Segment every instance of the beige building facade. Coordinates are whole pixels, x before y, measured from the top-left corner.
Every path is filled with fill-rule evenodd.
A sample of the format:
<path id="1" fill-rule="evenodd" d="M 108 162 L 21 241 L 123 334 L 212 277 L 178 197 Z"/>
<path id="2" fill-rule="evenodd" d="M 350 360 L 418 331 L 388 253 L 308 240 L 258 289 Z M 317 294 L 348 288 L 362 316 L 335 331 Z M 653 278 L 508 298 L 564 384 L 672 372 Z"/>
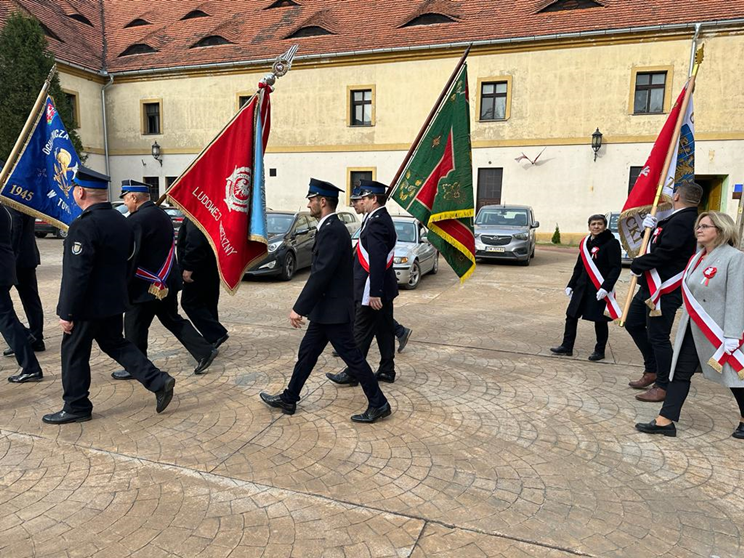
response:
<path id="1" fill-rule="evenodd" d="M 538 232 L 549 238 L 557 224 L 564 235 L 583 235 L 588 214 L 621 210 L 633 175 L 643 166 L 654 141 L 688 76 L 693 31 L 689 27 L 678 30 L 631 32 L 595 36 L 516 41 L 508 44 L 475 45 L 468 58 L 475 199 L 532 205 L 541 226 Z M 316 176 L 348 189 L 355 173 L 368 172 L 379 181 L 390 182 L 464 48 L 458 47 L 302 59 L 302 43 L 292 70 L 277 82 L 272 99 L 272 128 L 266 156 L 267 204 L 274 209 L 295 210 L 303 206 L 308 178 Z M 128 177 L 158 185 L 159 194 L 179 175 L 237 111 L 241 97 L 250 96 L 269 65 L 189 67 L 115 73 L 108 77 L 60 64 L 62 87 L 77 99 L 79 131 L 93 168 L 110 173 L 115 186 Z M 739 200 L 734 199 L 735 185 L 744 182 L 744 75 L 739 66 L 744 57 L 744 23 L 702 25 L 699 42 L 706 50 L 694 97 L 696 136 L 696 175 L 707 191 L 706 205 L 735 215 Z M 660 112 L 638 112 L 636 97 L 645 76 L 660 76 L 654 99 Z M 499 119 L 482 119 L 489 84 L 501 84 Z M 352 123 L 353 92 L 367 92 L 368 107 L 363 126 Z M 158 133 L 148 133 L 146 105 L 158 105 Z M 590 136 L 598 128 L 604 136 L 595 161 Z M 154 141 L 163 149 L 161 162 L 150 155 Z"/>

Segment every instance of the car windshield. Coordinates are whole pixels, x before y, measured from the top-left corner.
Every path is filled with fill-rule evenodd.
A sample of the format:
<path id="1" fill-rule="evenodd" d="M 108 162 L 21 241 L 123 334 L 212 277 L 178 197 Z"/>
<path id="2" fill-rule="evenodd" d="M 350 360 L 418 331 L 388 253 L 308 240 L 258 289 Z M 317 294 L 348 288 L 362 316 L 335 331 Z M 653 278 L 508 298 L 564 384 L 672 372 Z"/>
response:
<path id="1" fill-rule="evenodd" d="M 267 222 L 268 234 L 273 235 L 282 234 L 286 234 L 294 220 L 294 215 L 290 214 L 267 214 Z"/>
<path id="2" fill-rule="evenodd" d="M 618 213 L 611 213 L 609 218 L 609 222 L 608 227 L 609 228 L 611 232 L 618 232 L 618 223 L 620 214 Z"/>
<path id="3" fill-rule="evenodd" d="M 416 243 L 416 224 L 413 222 L 408 222 L 396 221 L 394 223 L 398 242 Z"/>
<path id="4" fill-rule="evenodd" d="M 499 208 L 497 209 L 483 209 L 478 213 L 475 224 L 487 226 L 505 226 L 524 227 L 528 226 L 529 221 L 528 217 L 528 213 L 526 209 Z"/>

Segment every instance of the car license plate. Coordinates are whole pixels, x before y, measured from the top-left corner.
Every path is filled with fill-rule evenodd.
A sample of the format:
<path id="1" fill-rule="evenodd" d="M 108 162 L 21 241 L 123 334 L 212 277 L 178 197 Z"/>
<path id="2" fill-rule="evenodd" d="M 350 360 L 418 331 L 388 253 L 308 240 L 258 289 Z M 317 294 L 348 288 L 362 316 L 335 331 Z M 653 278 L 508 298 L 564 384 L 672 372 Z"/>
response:
<path id="1" fill-rule="evenodd" d="M 487 249 L 488 252 L 505 252 L 505 249 L 502 247 L 496 247 L 491 246 L 487 247 Z"/>

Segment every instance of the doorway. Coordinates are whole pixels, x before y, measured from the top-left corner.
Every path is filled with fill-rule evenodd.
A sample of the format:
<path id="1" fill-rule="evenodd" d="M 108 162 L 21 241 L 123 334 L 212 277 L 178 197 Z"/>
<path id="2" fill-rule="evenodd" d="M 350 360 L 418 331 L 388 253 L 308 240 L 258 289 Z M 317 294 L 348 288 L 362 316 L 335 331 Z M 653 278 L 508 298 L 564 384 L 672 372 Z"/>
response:
<path id="1" fill-rule="evenodd" d="M 701 211 L 725 211 L 725 203 L 723 198 L 724 187 L 727 177 L 726 175 L 695 175 L 695 181 L 703 187 L 703 197 L 700 206 Z"/>
<path id="2" fill-rule="evenodd" d="M 476 203 L 476 213 L 483 205 L 497 205 L 501 203 L 502 188 L 503 172 L 503 168 L 478 168 L 477 198 Z"/>

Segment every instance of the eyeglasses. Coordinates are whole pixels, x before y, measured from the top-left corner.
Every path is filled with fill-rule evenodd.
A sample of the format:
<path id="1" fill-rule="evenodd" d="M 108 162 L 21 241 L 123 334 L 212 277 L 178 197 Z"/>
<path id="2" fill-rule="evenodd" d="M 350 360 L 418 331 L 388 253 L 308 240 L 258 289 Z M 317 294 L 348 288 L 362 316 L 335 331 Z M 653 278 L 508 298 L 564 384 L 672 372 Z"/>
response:
<path id="1" fill-rule="evenodd" d="M 696 226 L 696 230 L 713 228 L 716 229 L 718 228 L 714 225 L 700 224 Z"/>

